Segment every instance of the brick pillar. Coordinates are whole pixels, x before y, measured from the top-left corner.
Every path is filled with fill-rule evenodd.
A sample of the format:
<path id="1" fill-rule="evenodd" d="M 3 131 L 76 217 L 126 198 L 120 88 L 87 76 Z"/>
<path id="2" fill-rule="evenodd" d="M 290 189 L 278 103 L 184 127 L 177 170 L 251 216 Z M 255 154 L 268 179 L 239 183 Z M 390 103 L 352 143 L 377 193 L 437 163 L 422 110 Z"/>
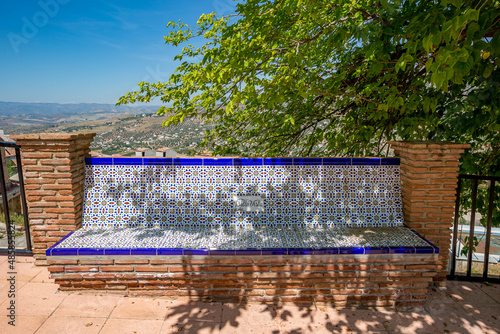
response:
<path id="1" fill-rule="evenodd" d="M 401 163 L 401 176 L 404 220 L 406 225 L 414 230 L 441 249 L 437 264 L 438 275 L 433 278 L 436 285 L 445 285 L 446 276 L 448 272 L 447 268 L 452 234 L 450 227 L 452 227 L 457 188 L 460 154 L 471 145 L 467 144 L 459 144 L 440 142 L 401 142 L 391 141 L 390 145 L 394 149 L 395 155 L 400 157 Z"/>
<path id="2" fill-rule="evenodd" d="M 24 177 L 34 256 L 36 265 L 46 265 L 45 250 L 70 232 L 80 228 L 82 223 L 82 209 L 85 166 L 84 158 L 90 153 L 89 147 L 96 133 L 82 134 L 49 133 L 47 134 L 38 134 L 16 135 L 10 136 L 21 146 Z"/>

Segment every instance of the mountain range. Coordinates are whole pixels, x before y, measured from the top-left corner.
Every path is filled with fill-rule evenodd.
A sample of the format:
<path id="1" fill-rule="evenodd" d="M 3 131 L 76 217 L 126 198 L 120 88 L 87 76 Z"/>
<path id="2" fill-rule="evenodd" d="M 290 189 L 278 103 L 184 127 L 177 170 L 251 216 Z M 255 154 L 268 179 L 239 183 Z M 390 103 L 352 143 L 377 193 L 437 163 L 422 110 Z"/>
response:
<path id="1" fill-rule="evenodd" d="M 114 111 L 121 112 L 126 111 L 129 113 L 135 113 L 134 110 L 138 113 L 148 110 L 151 112 L 155 112 L 158 108 L 158 106 L 116 106 L 113 104 L 87 103 L 66 103 L 62 104 L 58 103 L 35 103 L 13 102 L 4 102 L 0 101 L 0 116 L 17 115 L 21 114 L 36 115 L 51 115 L 72 114 L 76 114 L 101 111 Z"/>

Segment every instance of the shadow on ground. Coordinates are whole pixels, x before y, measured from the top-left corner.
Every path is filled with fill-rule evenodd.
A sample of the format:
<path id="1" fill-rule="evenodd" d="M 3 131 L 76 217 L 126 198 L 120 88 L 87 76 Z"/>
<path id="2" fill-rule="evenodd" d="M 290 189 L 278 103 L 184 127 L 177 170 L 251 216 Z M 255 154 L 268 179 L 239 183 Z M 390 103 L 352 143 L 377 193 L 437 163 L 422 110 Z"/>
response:
<path id="1" fill-rule="evenodd" d="M 447 290 L 431 289 L 428 294 L 428 302 L 424 308 L 410 311 L 389 309 L 337 309 L 312 303 L 279 305 L 257 304 L 230 304 L 193 301 L 175 302 L 168 309 L 166 320 L 170 324 L 169 332 L 196 333 L 269 333 L 277 334 L 286 333 L 302 334 L 307 333 L 500 333 L 500 286 L 466 282 L 455 282 L 449 281 Z"/>

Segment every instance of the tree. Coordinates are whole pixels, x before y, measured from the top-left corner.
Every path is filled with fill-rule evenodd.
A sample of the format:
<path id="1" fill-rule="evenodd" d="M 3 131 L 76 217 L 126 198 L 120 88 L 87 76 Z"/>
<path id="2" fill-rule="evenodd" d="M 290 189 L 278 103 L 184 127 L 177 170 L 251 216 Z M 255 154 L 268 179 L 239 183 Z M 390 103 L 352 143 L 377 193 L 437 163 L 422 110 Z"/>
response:
<path id="1" fill-rule="evenodd" d="M 117 104 L 148 102 L 157 97 L 170 106 L 160 108 L 157 113 L 170 115 L 163 125 L 174 125 L 194 117 L 216 124 L 198 148 L 220 155 L 235 154 L 246 156 L 342 156 L 385 155 L 388 151 L 387 140 L 445 140 L 471 143 L 472 147 L 462 162 L 462 169 L 470 173 L 500 174 L 500 167 L 499 57 L 500 49 L 499 14 L 500 2 L 484 0 L 470 1 L 461 0 L 423 1 L 282 0 L 268 1 L 249 0 L 237 5 L 236 14 L 219 16 L 214 13 L 201 15 L 195 28 L 179 22 L 169 22 L 171 30 L 165 38 L 166 43 L 175 47 L 183 46 L 181 54 L 175 57 L 181 64 L 167 82 L 149 83 L 141 81 L 139 90 L 122 96 Z M 204 38 L 207 43 L 198 47 L 189 44 L 190 39 Z"/>

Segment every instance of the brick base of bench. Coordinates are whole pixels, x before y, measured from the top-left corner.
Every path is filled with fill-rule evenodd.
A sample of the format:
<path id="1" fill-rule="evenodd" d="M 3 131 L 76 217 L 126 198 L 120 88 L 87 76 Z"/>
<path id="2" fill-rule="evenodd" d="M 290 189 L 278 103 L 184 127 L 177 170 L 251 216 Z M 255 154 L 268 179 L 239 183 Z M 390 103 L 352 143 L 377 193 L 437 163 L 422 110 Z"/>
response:
<path id="1" fill-rule="evenodd" d="M 426 298 L 427 289 L 436 273 L 437 254 L 381 254 L 375 256 L 371 255 L 263 256 L 258 257 L 172 256 L 167 259 L 163 256 L 75 256 L 48 256 L 49 270 L 62 291 L 84 291 L 88 290 L 92 293 L 108 293 L 133 296 L 159 296 L 182 297 L 192 300 L 206 300 L 224 302 L 255 302 L 276 303 L 327 304 L 339 307 L 407 307 L 424 306 Z"/>

